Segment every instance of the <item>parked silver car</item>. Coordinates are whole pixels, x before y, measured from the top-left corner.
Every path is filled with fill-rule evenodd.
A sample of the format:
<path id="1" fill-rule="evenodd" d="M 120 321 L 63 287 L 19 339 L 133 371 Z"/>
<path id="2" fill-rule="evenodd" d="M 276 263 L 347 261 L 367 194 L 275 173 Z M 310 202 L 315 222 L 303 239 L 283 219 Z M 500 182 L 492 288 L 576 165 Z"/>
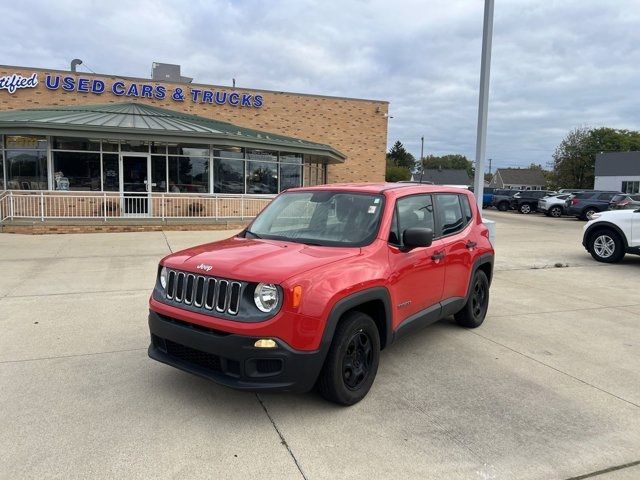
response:
<path id="1" fill-rule="evenodd" d="M 567 193 L 563 194 L 551 195 L 544 197 L 538 201 L 538 205 L 537 207 L 538 211 L 544 213 L 545 215 L 557 218 L 562 216 L 565 212 L 566 202 L 570 197 L 571 195 Z"/>

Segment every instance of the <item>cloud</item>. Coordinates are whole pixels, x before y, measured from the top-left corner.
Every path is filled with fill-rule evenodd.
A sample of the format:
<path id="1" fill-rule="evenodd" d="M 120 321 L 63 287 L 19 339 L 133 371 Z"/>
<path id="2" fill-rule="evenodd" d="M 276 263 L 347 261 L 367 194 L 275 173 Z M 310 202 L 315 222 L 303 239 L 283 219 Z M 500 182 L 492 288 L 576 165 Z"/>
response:
<path id="1" fill-rule="evenodd" d="M 317 2 L 307 0 L 257 1 L 147 1 L 115 4 L 111 2 L 26 1 L 1 4 L 0 56 L 2 63 L 67 69 L 71 58 L 81 57 L 87 66 L 96 72 L 148 77 L 153 60 L 181 64 L 184 73 L 202 83 L 228 84 L 236 77 L 239 86 L 389 100 L 393 117 L 389 122 L 389 145 L 399 139 L 415 154 L 419 154 L 420 138 L 424 134 L 426 153 L 461 153 L 474 158 L 483 9 L 482 0 L 379 1 Z M 585 125 L 640 129 L 640 55 L 639 42 L 640 0 L 541 2 L 537 0 L 504 0 L 496 1 L 487 152 L 495 167 L 549 162 L 555 147 L 570 128 Z"/>

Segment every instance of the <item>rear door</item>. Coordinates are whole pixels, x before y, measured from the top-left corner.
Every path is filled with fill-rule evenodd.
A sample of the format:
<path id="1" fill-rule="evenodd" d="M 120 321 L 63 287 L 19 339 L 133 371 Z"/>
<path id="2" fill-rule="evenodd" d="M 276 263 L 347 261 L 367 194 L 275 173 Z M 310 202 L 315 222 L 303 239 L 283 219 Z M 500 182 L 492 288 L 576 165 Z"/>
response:
<path id="1" fill-rule="evenodd" d="M 442 294 L 445 272 L 443 259 L 444 253 L 441 240 L 434 240 L 432 246 L 405 250 L 402 243 L 402 232 L 408 228 L 415 227 L 430 228 L 435 231 L 433 199 L 431 195 L 420 194 L 403 197 L 397 200 L 389 238 L 388 250 L 391 274 L 389 282 L 394 312 L 394 329 L 407 318 L 439 303 Z"/>
<path id="2" fill-rule="evenodd" d="M 470 225 L 473 217 L 471 208 L 466 195 L 444 193 L 435 195 L 436 226 L 439 237 L 443 244 L 445 256 L 444 261 L 446 267 L 445 271 L 444 286 L 441 300 L 445 301 L 451 299 L 466 296 L 473 259 L 473 253 L 476 246 L 476 240 L 473 236 L 472 229 Z"/>

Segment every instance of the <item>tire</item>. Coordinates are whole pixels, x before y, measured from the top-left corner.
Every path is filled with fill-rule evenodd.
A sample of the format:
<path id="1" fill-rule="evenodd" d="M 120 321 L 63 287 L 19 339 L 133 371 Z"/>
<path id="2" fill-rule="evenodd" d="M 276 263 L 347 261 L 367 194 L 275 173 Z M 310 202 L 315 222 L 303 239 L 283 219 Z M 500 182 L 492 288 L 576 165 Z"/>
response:
<path id="1" fill-rule="evenodd" d="M 519 206 L 518 211 L 523 214 L 529 214 L 533 211 L 530 204 L 524 203 Z"/>
<path id="2" fill-rule="evenodd" d="M 548 215 L 553 217 L 556 218 L 560 218 L 562 215 L 562 208 L 559 206 L 552 206 L 548 211 Z"/>
<path id="3" fill-rule="evenodd" d="M 477 270 L 473 278 L 471 285 L 471 290 L 466 304 L 459 312 L 454 315 L 456 322 L 461 326 L 469 328 L 475 328 L 480 326 L 485 319 L 489 303 L 489 283 L 486 274 L 481 270 Z"/>
<path id="4" fill-rule="evenodd" d="M 598 210 L 592 207 L 588 207 L 583 210 L 581 217 L 584 220 L 589 220 L 591 219 L 591 215 L 598 212 Z"/>
<path id="5" fill-rule="evenodd" d="M 623 242 L 618 233 L 613 230 L 607 229 L 603 229 L 595 232 L 590 236 L 587 244 L 589 253 L 597 261 L 605 263 L 616 263 L 622 260 L 625 255 L 625 251 Z"/>
<path id="6" fill-rule="evenodd" d="M 352 405 L 365 398 L 373 383 L 378 369 L 380 354 L 380 341 L 378 329 L 371 317 L 361 312 L 354 311 L 346 314 L 339 323 L 334 334 L 331 345 L 317 383 L 320 394 L 329 401 L 343 405 Z"/>
<path id="7" fill-rule="evenodd" d="M 509 208 L 509 203 L 504 201 L 502 202 L 501 202 L 497 205 L 497 209 L 500 211 L 507 211 Z"/>

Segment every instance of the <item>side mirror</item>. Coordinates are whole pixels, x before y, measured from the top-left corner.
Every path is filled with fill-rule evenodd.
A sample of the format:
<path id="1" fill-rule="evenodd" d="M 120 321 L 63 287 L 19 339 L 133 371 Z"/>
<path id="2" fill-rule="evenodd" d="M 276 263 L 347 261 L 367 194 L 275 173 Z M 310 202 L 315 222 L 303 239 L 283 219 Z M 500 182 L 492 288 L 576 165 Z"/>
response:
<path id="1" fill-rule="evenodd" d="M 433 230 L 429 228 L 414 227 L 404 230 L 403 235 L 403 243 L 406 248 L 409 249 L 420 247 L 427 247 L 431 245 L 433 241 Z"/>

